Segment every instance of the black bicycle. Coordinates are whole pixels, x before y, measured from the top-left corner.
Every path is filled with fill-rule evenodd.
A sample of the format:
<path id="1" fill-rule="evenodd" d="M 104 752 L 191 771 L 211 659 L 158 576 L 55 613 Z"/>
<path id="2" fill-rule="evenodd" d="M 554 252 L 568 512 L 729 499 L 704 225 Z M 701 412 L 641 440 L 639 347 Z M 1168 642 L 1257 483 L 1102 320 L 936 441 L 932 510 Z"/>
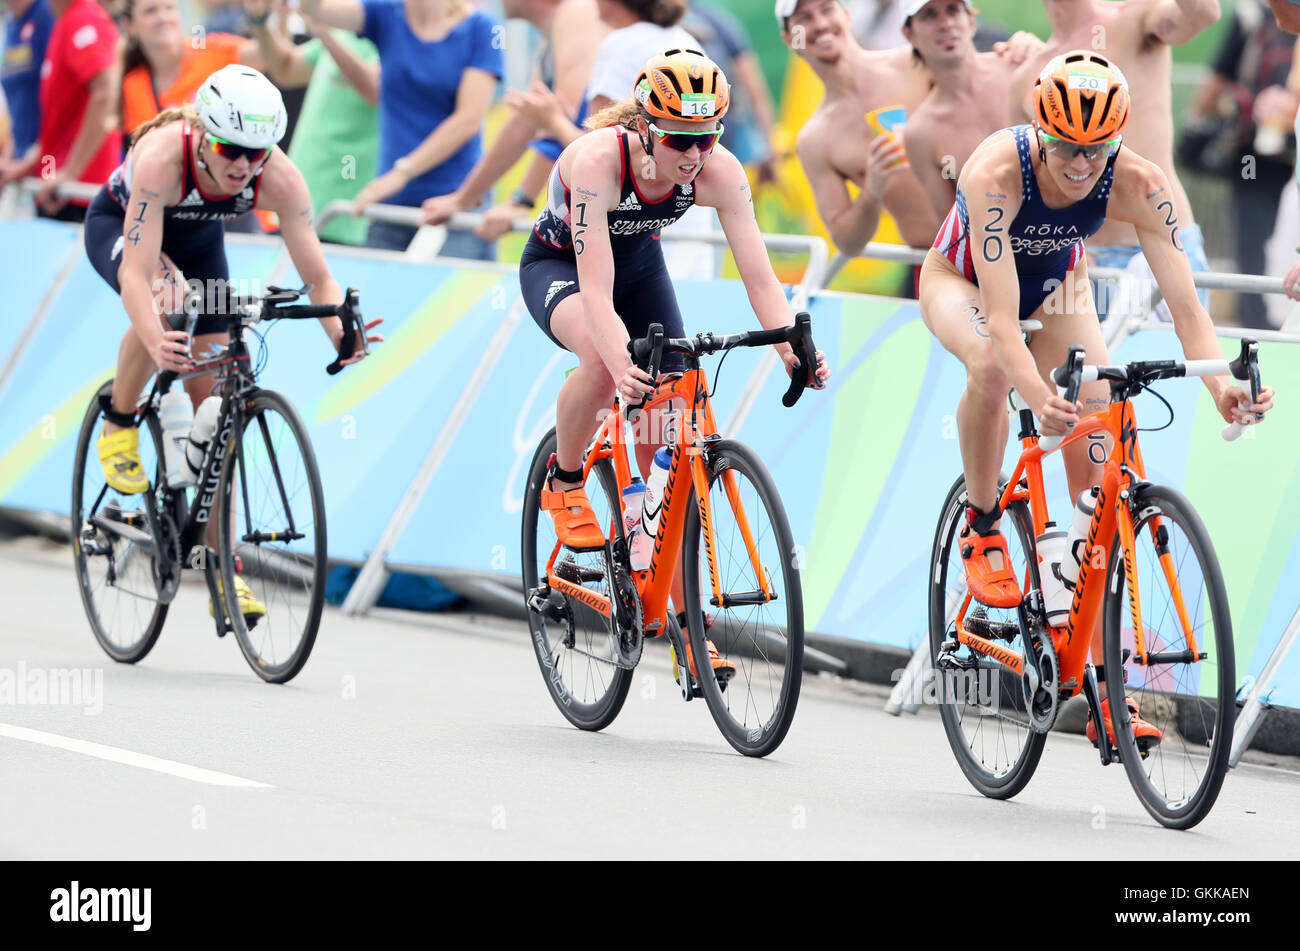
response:
<path id="1" fill-rule="evenodd" d="M 72 540 L 81 595 L 95 638 L 113 660 L 133 664 L 146 656 L 157 641 L 185 567 L 203 571 L 218 637 L 233 631 L 244 656 L 257 675 L 268 682 L 286 683 L 302 669 L 314 644 L 323 607 L 327 558 L 325 505 L 319 472 L 305 425 L 286 397 L 255 385 L 267 351 L 254 367 L 243 331 L 267 320 L 341 317 L 345 329 L 338 357 L 326 370 L 336 374 L 357 345 L 370 352 L 355 289 L 349 287 L 342 305 L 292 305 L 311 289 L 272 288 L 261 298 L 231 298 L 222 316 L 230 335 L 230 345 L 196 359 L 193 372 L 158 374 L 153 390 L 139 400 L 135 414 L 143 466 L 152 476 L 146 493 L 121 496 L 106 483 L 94 444 L 106 410 L 111 410 L 112 380 L 100 387 L 87 409 L 77 442 L 71 501 Z M 175 380 L 215 373 L 221 409 L 193 488 L 169 488 L 166 483 L 159 405 Z M 202 302 L 191 294 L 184 313 L 170 318 L 174 327 L 192 330 Z M 216 551 L 204 541 L 215 518 Z M 253 609 L 246 616 L 240 605 L 240 594 Z"/>

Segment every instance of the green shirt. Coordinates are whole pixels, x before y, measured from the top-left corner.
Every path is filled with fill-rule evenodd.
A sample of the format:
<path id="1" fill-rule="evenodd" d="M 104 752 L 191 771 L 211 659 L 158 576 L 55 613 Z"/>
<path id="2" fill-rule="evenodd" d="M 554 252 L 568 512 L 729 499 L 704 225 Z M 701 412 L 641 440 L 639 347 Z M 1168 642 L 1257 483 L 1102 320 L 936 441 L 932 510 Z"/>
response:
<path id="1" fill-rule="evenodd" d="M 346 78 L 319 39 L 312 39 L 300 48 L 313 68 L 288 156 L 302 173 L 310 192 L 316 214 L 332 200 L 353 198 L 375 175 L 378 147 L 377 109 L 363 98 Z M 321 233 L 323 239 L 356 245 L 364 245 L 368 228 L 367 220 L 349 217 L 335 218 Z M 378 52 L 372 43 L 344 30 L 333 30 L 333 39 L 366 63 L 377 61 Z"/>

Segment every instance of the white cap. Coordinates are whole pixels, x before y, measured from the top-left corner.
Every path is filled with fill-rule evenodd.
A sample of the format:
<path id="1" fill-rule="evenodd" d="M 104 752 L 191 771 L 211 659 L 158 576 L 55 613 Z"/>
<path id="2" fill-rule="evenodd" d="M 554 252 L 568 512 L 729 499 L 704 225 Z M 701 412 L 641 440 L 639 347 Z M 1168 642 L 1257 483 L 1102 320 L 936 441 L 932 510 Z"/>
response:
<path id="1" fill-rule="evenodd" d="M 774 12 L 779 26 L 784 29 L 786 19 L 794 13 L 800 0 L 776 0 Z M 1296 0 L 1299 4 L 1300 0 Z"/>
<path id="2" fill-rule="evenodd" d="M 904 0 L 903 6 L 904 20 L 908 19 L 918 12 L 932 0 Z M 971 11 L 969 0 L 961 0 L 967 9 Z"/>

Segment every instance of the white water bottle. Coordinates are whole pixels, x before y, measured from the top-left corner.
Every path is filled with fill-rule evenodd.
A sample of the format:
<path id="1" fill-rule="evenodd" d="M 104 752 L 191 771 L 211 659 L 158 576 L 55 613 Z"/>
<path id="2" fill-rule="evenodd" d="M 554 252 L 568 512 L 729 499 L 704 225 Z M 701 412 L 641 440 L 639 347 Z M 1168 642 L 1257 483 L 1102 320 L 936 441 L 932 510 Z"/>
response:
<path id="1" fill-rule="evenodd" d="M 670 451 L 665 447 L 660 447 L 655 453 L 650 472 L 646 481 L 642 521 L 642 528 L 652 542 L 657 536 L 662 508 L 663 496 L 666 485 L 671 459 Z"/>
<path id="2" fill-rule="evenodd" d="M 187 441 L 186 450 L 187 466 L 193 480 L 197 481 L 209 444 L 216 429 L 221 403 L 221 397 L 213 395 L 206 398 L 194 413 L 194 422 Z"/>
<path id="3" fill-rule="evenodd" d="M 1056 528 L 1055 523 L 1048 521 L 1046 530 L 1036 540 L 1037 555 L 1039 562 L 1039 576 L 1047 620 L 1050 626 L 1061 626 L 1067 621 L 1073 593 L 1066 589 L 1059 575 L 1059 565 L 1065 550 L 1066 532 Z"/>
<path id="4" fill-rule="evenodd" d="M 169 391 L 160 400 L 159 417 L 162 430 L 163 451 L 167 485 L 175 489 L 189 487 L 195 483 L 186 461 L 186 447 L 194 419 L 194 411 L 189 395 L 183 390 Z"/>
<path id="5" fill-rule="evenodd" d="M 623 490 L 623 516 L 625 532 L 624 536 L 628 546 L 631 569 L 644 572 L 649 566 L 654 542 L 646 533 L 642 524 L 644 499 L 646 487 L 639 477 L 633 477 L 632 484 Z"/>
<path id="6" fill-rule="evenodd" d="M 1072 592 L 1079 573 L 1081 564 L 1087 556 L 1087 540 L 1100 487 L 1094 486 L 1080 494 L 1076 502 L 1072 520 L 1067 536 L 1064 552 L 1061 561 L 1061 577 L 1065 587 Z"/>

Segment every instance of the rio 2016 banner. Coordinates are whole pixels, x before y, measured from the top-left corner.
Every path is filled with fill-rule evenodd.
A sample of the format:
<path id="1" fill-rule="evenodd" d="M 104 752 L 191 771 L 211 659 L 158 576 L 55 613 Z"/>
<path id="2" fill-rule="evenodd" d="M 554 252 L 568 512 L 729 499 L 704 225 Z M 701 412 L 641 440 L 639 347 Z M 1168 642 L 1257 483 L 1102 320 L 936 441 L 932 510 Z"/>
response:
<path id="1" fill-rule="evenodd" d="M 522 308 L 516 273 L 501 267 L 428 266 L 337 250 L 327 257 L 339 284 L 358 286 L 366 317 L 384 316 L 386 340 L 369 359 L 333 378 L 322 372 L 333 351 L 314 321 L 288 321 L 258 328 L 254 360 L 266 359 L 260 383 L 289 395 L 308 424 L 326 492 L 331 558 L 360 562 L 372 549 L 505 321 L 514 325 L 428 488 L 389 557 L 391 565 L 449 566 L 518 575 L 522 495 L 526 468 L 540 437 L 553 425 L 556 394 L 576 358 L 549 343 Z M 782 494 L 799 550 L 809 630 L 911 649 L 925 636 L 928 561 L 940 503 L 960 469 L 955 413 L 964 384 L 964 371 L 928 334 L 913 302 L 827 293 L 811 302 L 815 338 L 834 371 L 828 390 L 807 392 L 792 410 L 781 407 L 786 375 L 773 370 L 747 413 L 735 419 L 736 401 L 759 366 L 759 351 L 733 351 L 722 366 L 707 365 L 719 424 L 760 452 Z M 1143 395 L 1135 403 L 1150 481 L 1171 484 L 1187 494 L 1207 525 L 1226 575 L 1241 679 L 1259 672 L 1300 601 L 1300 463 L 1295 403 L 1283 396 L 1268 422 L 1231 445 L 1220 440 L 1221 422 L 1200 382 L 1179 380 L 1158 387 L 1176 410 L 1173 424 L 1157 399 Z M 71 270 L 0 392 L 0 505 L 67 513 L 75 436 L 91 393 L 112 373 L 118 342 L 127 325 L 120 301 L 86 265 L 75 230 L 50 222 L 0 222 L 0 248 L 11 298 L 4 324 L 11 340 L 21 331 L 65 264 Z M 757 326 L 740 283 L 680 281 L 676 288 L 688 331 L 739 331 Z M 279 246 L 229 242 L 232 275 L 253 282 L 291 285 L 296 278 Z M 1264 379 L 1286 394 L 1300 381 L 1300 347 L 1266 343 L 1261 358 Z M 1148 330 L 1126 340 L 1111 359 L 1179 358 L 1181 350 L 1174 334 Z M 1300 708 L 1299 651 L 1280 674 L 1272 702 Z M 1068 521 L 1070 503 L 1059 461 L 1047 467 L 1049 499 L 1058 525 Z M 1009 473 L 1018 447 L 1013 442 L 1006 456 Z M 1225 353 L 1236 354 L 1236 341 L 1224 340 Z"/>

